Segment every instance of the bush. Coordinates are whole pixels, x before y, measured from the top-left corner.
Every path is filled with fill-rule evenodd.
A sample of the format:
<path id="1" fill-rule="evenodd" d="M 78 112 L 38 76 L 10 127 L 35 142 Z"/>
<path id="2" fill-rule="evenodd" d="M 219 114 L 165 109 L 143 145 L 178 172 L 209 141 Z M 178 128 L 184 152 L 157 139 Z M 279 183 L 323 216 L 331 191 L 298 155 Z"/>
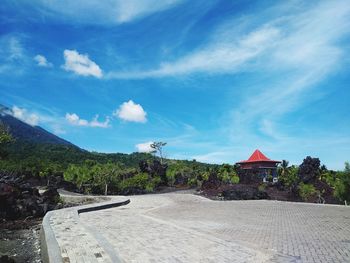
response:
<path id="1" fill-rule="evenodd" d="M 150 193 L 154 191 L 154 190 L 162 181 L 160 176 L 153 177 L 151 181 L 147 183 L 146 188 L 145 187 L 146 192 Z"/>
<path id="2" fill-rule="evenodd" d="M 295 184 L 297 183 L 299 179 L 298 174 L 298 167 L 296 166 L 292 166 L 288 168 L 282 176 L 282 173 L 279 177 L 279 181 L 285 186 L 289 188 L 290 188 Z"/>
<path id="3" fill-rule="evenodd" d="M 132 188 L 145 189 L 148 184 L 149 180 L 148 175 L 147 173 L 139 173 L 139 174 L 124 180 L 119 183 L 119 187 L 121 191 L 123 191 L 129 188 Z"/>
<path id="4" fill-rule="evenodd" d="M 316 189 L 312 184 L 308 184 L 300 183 L 298 188 L 299 192 L 299 196 L 301 197 L 303 201 L 306 201 L 313 197 L 320 193 L 316 190 Z"/>
<path id="5" fill-rule="evenodd" d="M 336 178 L 334 196 L 337 198 L 341 201 L 350 201 L 350 165 L 347 161 L 345 164 L 345 168 L 343 172 L 339 172 L 336 174 Z"/>
<path id="6" fill-rule="evenodd" d="M 220 166 L 217 171 L 216 170 L 219 180 L 222 181 L 223 183 L 230 184 L 236 184 L 239 182 L 239 178 L 237 174 L 234 169 L 234 167 L 228 164 L 224 164 Z"/>
<path id="7" fill-rule="evenodd" d="M 238 184 L 240 180 L 238 175 L 235 175 L 231 177 L 231 183 L 234 184 Z"/>
<path id="8" fill-rule="evenodd" d="M 258 187 L 258 191 L 262 192 L 266 190 L 266 184 L 260 184 Z"/>
<path id="9" fill-rule="evenodd" d="M 156 187 L 160 184 L 162 180 L 161 180 L 160 176 L 157 176 L 151 179 L 150 179 L 148 174 L 146 173 L 141 173 L 134 175 L 134 176 L 121 181 L 119 184 L 119 188 L 122 193 L 124 192 L 128 192 L 128 190 L 137 189 L 149 193 L 153 192 Z"/>
<path id="10" fill-rule="evenodd" d="M 200 184 L 197 180 L 196 178 L 190 178 L 188 181 L 188 185 L 192 187 L 197 186 Z"/>

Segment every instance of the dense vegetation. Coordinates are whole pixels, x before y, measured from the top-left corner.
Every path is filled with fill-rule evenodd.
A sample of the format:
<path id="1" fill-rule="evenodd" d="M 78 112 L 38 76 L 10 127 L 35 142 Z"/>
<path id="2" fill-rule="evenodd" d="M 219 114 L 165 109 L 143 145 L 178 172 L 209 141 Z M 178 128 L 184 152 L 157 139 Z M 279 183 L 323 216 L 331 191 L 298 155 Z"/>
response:
<path id="1" fill-rule="evenodd" d="M 12 172 L 47 179 L 53 176 L 64 178 L 66 181 L 74 183 L 79 191 L 88 193 L 109 194 L 129 194 L 154 192 L 161 187 L 194 187 L 200 189 L 203 183 L 215 180 L 224 186 L 236 185 L 241 181 L 249 184 L 239 167 L 227 164 L 215 165 L 202 163 L 195 161 L 164 159 L 162 155 L 163 148 L 167 144 L 160 142 L 154 145 L 155 153 L 109 154 L 85 151 L 73 145 L 67 144 L 55 144 L 31 142 L 12 137 L 5 125 L 0 125 L 0 171 Z M 306 157 L 300 166 L 290 165 L 285 159 L 278 168 L 279 182 L 273 186 L 290 193 L 304 201 L 321 202 L 326 195 L 331 195 L 339 202 L 350 201 L 350 165 L 346 162 L 344 171 L 335 171 L 329 170 L 321 164 L 319 158 Z M 257 186 L 259 190 L 265 190 L 267 185 L 260 181 Z"/>
<path id="2" fill-rule="evenodd" d="M 328 170 L 323 164 L 321 167 L 319 159 L 308 156 L 304 159 L 302 164 L 298 167 L 294 165 L 288 167 L 288 162 L 284 160 L 279 168 L 279 180 L 285 187 L 299 195 L 303 201 L 316 200 L 322 202 L 323 196 L 327 194 L 327 192 L 331 191 L 333 195 L 339 202 L 350 201 L 350 166 L 348 162 L 345 163 L 345 169 L 342 171 L 336 171 Z"/>
<path id="3" fill-rule="evenodd" d="M 109 154 L 85 151 L 73 145 L 41 143 L 32 142 L 19 138 L 13 139 L 4 125 L 2 127 L 0 150 L 2 153 L 0 160 L 0 171 L 14 172 L 20 174 L 25 174 L 34 177 L 48 178 L 51 176 L 59 176 L 76 185 L 79 191 L 90 193 L 140 193 L 151 192 L 160 186 L 189 185 L 193 186 L 197 185 L 197 177 L 204 174 L 208 171 L 217 167 L 216 165 L 210 165 L 194 161 L 163 159 L 161 155 L 162 148 L 165 144 L 161 144 L 155 145 L 157 152 L 160 152 L 160 157 L 155 157 L 155 154 L 143 153 L 121 154 L 123 153 Z"/>

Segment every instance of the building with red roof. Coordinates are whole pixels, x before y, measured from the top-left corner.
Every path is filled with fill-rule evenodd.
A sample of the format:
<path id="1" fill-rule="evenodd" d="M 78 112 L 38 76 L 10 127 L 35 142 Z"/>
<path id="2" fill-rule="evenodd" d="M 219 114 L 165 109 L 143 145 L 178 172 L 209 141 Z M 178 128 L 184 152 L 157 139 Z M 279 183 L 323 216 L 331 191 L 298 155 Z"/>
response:
<path id="1" fill-rule="evenodd" d="M 262 178 L 265 182 L 270 175 L 274 181 L 277 181 L 277 167 L 280 162 L 281 164 L 281 161 L 272 160 L 266 157 L 260 150 L 256 149 L 253 153 L 249 158 L 248 160 L 241 161 L 236 163 L 240 168 L 241 169 L 245 171 L 245 173 L 249 173 L 257 175 Z"/>

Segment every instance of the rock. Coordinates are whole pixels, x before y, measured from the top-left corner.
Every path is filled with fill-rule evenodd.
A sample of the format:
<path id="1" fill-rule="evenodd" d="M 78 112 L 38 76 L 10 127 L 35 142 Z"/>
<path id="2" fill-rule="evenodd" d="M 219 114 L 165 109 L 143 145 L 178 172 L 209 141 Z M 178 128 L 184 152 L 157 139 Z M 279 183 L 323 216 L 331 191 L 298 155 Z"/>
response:
<path id="1" fill-rule="evenodd" d="M 201 189 L 204 190 L 216 189 L 220 187 L 221 186 L 221 182 L 218 178 L 216 173 L 211 173 L 209 176 L 208 180 L 207 180 L 202 183 Z"/>
<path id="2" fill-rule="evenodd" d="M 0 258 L 0 263 L 16 263 L 16 261 L 8 256 L 6 255 L 2 256 Z"/>
<path id="3" fill-rule="evenodd" d="M 257 188 L 252 186 L 246 185 L 234 185 L 232 189 L 224 190 L 222 193 L 222 197 L 226 200 L 252 200 L 267 199 L 269 198 L 268 194 L 264 191 L 261 191 Z"/>
<path id="4" fill-rule="evenodd" d="M 59 200 L 59 195 L 56 188 L 50 188 L 41 196 L 38 190 L 25 181 L 25 176 L 19 176 L 19 177 L 2 173 L 0 175 L 0 219 L 15 219 L 31 217 L 40 217 L 44 215 L 47 211 L 55 209 L 55 207 Z"/>
<path id="5" fill-rule="evenodd" d="M 313 158 L 309 156 L 307 156 L 303 161 L 303 163 L 299 166 L 298 175 L 302 183 L 311 183 L 318 179 L 318 175 L 319 177 L 320 160 L 317 158 Z"/>
<path id="6" fill-rule="evenodd" d="M 140 188 L 136 187 L 128 187 L 126 188 L 119 194 L 124 195 L 134 195 L 145 194 L 146 192 L 146 191 Z"/>
<path id="7" fill-rule="evenodd" d="M 59 194 L 56 188 L 50 188 L 42 194 L 43 201 L 46 203 L 51 204 L 57 204 L 59 200 Z"/>
<path id="8" fill-rule="evenodd" d="M 175 175 L 175 180 L 174 185 L 187 185 L 188 181 L 188 177 L 187 177 L 180 173 L 179 173 Z"/>

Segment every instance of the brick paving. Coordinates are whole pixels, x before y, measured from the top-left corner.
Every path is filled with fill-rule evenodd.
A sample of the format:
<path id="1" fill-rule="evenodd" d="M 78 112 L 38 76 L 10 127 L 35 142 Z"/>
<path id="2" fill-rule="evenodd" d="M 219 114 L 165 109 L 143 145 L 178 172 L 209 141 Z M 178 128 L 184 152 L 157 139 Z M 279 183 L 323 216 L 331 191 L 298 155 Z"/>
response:
<path id="1" fill-rule="evenodd" d="M 270 201 L 212 201 L 195 195 L 171 193 L 172 194 L 134 196 L 130 197 L 131 203 L 126 206 L 86 213 L 76 217 L 66 212 L 58 211 L 51 218 L 51 224 L 62 252 L 62 257 L 68 262 L 350 262 L 350 207 Z"/>

